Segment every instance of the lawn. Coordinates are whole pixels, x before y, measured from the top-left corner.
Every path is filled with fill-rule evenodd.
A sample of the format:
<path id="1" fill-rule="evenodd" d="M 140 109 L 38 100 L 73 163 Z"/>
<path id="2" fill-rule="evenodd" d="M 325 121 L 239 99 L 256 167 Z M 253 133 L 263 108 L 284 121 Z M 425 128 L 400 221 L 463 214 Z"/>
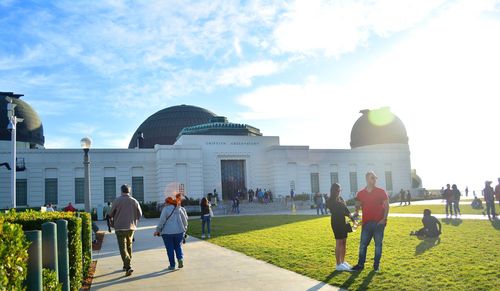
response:
<path id="1" fill-rule="evenodd" d="M 443 234 L 440 244 L 433 246 L 408 235 L 410 231 L 420 228 L 420 219 L 412 218 L 390 218 L 385 234 L 384 249 L 381 266 L 383 271 L 378 274 L 372 273 L 373 251 L 373 243 L 369 246 L 366 269 L 360 273 L 334 272 L 334 240 L 331 232 L 329 218 L 301 215 L 217 217 L 212 220 L 212 238 L 209 242 L 243 253 L 256 258 L 330 284 L 352 290 L 364 289 L 383 290 L 500 290 L 500 247 L 500 223 L 493 224 L 488 221 L 464 220 L 443 220 Z M 347 261 L 354 265 L 357 261 L 357 256 L 360 232 L 359 230 L 348 237 Z M 189 233 L 199 238 L 201 231 L 200 220 L 190 221 Z"/>
<path id="2" fill-rule="evenodd" d="M 415 205 L 401 206 L 398 205 L 390 207 L 390 213 L 411 213 L 422 214 L 424 209 L 430 209 L 433 214 L 446 214 L 445 209 L 445 205 Z M 460 204 L 460 210 L 461 214 L 477 214 L 481 215 L 484 210 L 480 210 L 474 209 L 468 204 Z"/>

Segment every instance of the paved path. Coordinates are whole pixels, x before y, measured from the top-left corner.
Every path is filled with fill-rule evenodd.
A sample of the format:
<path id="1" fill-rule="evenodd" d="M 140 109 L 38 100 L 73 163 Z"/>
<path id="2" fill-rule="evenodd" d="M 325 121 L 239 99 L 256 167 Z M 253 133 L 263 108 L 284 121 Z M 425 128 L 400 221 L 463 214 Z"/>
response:
<path id="1" fill-rule="evenodd" d="M 338 290 L 337 288 L 236 252 L 190 237 L 184 246 L 185 258 L 185 265 L 184 269 L 172 272 L 167 271 L 168 261 L 162 240 L 151 236 L 157 219 L 147 219 L 141 222 L 141 228 L 137 231 L 132 263 L 135 271 L 131 277 L 124 277 L 121 259 L 117 247 L 115 233 L 106 234 L 101 251 L 94 254 L 94 259 L 98 259 L 96 271 L 91 290 L 204 290 L 293 290 Z M 100 222 L 100 228 L 105 229 L 104 224 Z"/>

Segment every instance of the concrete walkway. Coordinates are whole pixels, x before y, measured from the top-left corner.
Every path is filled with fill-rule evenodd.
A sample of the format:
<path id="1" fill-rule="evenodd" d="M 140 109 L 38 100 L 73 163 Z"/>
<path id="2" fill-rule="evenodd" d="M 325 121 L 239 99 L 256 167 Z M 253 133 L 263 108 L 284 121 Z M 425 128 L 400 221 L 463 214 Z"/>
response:
<path id="1" fill-rule="evenodd" d="M 136 233 L 132 263 L 134 270 L 133 276 L 125 277 L 122 268 L 122 262 L 119 254 L 115 235 L 107 233 L 100 252 L 94 252 L 94 258 L 98 261 L 91 290 L 201 290 L 205 289 L 214 290 L 338 290 L 337 288 L 236 252 L 190 237 L 184 246 L 185 260 L 185 267 L 181 270 L 170 272 L 166 270 L 168 263 L 166 252 L 161 239 L 152 236 L 157 219 L 146 219 L 140 222 L 141 227 Z M 98 222 L 101 230 L 106 229 L 104 223 Z"/>

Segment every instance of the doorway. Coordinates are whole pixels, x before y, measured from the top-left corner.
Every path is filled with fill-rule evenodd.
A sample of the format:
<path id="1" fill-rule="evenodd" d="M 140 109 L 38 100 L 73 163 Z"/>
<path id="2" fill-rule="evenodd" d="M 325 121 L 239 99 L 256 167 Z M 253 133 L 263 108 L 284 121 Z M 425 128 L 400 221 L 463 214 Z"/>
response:
<path id="1" fill-rule="evenodd" d="M 243 191 L 246 187 L 246 179 L 245 166 L 246 160 L 221 160 L 221 171 L 222 193 L 222 198 L 225 200 L 230 200 L 239 190 Z"/>

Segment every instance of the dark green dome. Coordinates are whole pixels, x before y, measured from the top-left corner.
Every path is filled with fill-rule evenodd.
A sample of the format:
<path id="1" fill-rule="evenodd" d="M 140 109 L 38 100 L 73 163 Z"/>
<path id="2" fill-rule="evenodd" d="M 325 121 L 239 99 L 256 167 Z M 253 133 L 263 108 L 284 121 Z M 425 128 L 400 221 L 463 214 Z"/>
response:
<path id="1" fill-rule="evenodd" d="M 220 116 L 216 116 L 218 117 L 214 117 L 207 123 L 184 128 L 180 133 L 179 137 L 183 135 L 221 135 L 244 136 L 262 136 L 259 129 L 246 124 L 242 124 L 232 123 L 228 122 L 227 118 Z"/>
<path id="2" fill-rule="evenodd" d="M 351 148 L 354 148 L 371 145 L 386 144 L 408 144 L 408 138 L 406 128 L 400 119 L 390 111 L 388 107 L 372 110 L 363 110 L 359 112 L 363 114 L 355 123 L 351 132 Z"/>
<path id="3" fill-rule="evenodd" d="M 17 105 L 15 108 L 15 115 L 19 118 L 25 119 L 24 121 L 17 124 L 17 141 L 29 143 L 31 148 L 35 148 L 37 146 L 43 146 L 45 139 L 44 140 L 43 126 L 40 117 L 32 107 L 27 103 L 19 98 L 24 95 L 14 94 L 11 92 L 0 92 L 0 140 L 11 141 L 11 133 L 7 128 L 9 121 L 7 115 L 7 103 L 6 97 L 12 98 L 12 102 Z"/>
<path id="4" fill-rule="evenodd" d="M 129 148 L 136 148 L 139 142 L 141 148 L 153 148 L 155 144 L 164 145 L 173 145 L 183 128 L 195 125 L 207 123 L 215 114 L 203 108 L 189 105 L 180 105 L 166 108 L 155 113 L 144 121 L 135 132 L 129 144 Z"/>

